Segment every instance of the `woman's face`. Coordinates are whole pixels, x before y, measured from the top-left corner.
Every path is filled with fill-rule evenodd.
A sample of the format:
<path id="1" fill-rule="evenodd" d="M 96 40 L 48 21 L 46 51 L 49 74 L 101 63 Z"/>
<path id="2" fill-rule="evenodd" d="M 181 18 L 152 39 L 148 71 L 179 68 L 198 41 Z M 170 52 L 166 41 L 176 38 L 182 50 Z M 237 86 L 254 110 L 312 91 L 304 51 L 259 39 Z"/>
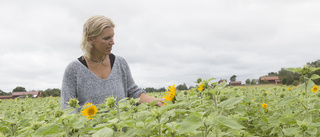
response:
<path id="1" fill-rule="evenodd" d="M 91 43 L 93 47 L 92 49 L 92 53 L 95 54 L 97 53 L 103 55 L 109 55 L 111 53 L 112 47 L 114 44 L 114 38 L 113 40 L 114 34 L 114 30 L 111 26 L 110 28 L 105 28 L 100 35 L 94 38 L 89 38 L 89 42 Z"/>

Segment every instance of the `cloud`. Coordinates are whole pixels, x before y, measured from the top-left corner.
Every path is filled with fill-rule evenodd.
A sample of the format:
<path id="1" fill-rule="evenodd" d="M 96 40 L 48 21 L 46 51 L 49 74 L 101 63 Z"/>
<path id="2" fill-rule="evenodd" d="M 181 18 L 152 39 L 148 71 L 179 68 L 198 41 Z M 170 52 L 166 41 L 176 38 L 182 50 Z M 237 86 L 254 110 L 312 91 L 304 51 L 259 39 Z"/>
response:
<path id="1" fill-rule="evenodd" d="M 96 14 L 108 16 L 115 22 L 115 44 L 113 48 L 113 53 L 125 58 L 129 64 L 136 83 L 141 87 L 164 87 L 174 84 L 186 83 L 189 87 L 193 85 L 195 80 L 200 77 L 206 79 L 213 77 L 220 79 L 228 79 L 233 75 L 238 75 L 237 79 L 244 83 L 246 79 L 255 79 L 270 72 L 277 72 L 283 67 L 300 67 L 309 62 L 315 61 L 320 58 L 313 52 L 319 51 L 319 18 L 315 18 L 320 11 L 319 7 L 320 2 L 316 1 L 211 1 L 204 0 L 198 1 L 183 1 L 179 0 L 151 1 L 142 0 L 132 1 L 104 1 L 100 0 L 88 1 L 63 1 L 59 0 L 50 2 L 35 0 L 31 1 L 6 1 L 1 3 L 0 8 L 0 41 L 1 45 L 0 58 L 0 75 L 1 79 L 0 89 L 8 93 L 17 86 L 22 86 L 29 90 L 44 90 L 48 88 L 60 88 L 63 72 L 68 63 L 82 55 L 80 44 L 83 23 L 91 16 Z"/>

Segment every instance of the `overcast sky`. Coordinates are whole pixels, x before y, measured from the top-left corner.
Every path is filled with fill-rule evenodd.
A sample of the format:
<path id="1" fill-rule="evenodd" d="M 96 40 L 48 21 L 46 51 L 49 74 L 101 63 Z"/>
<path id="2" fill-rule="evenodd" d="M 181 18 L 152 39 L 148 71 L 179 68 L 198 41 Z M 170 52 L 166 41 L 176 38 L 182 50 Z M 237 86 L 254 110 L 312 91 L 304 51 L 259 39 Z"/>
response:
<path id="1" fill-rule="evenodd" d="M 278 72 L 281 68 L 296 67 L 302 67 L 308 62 L 312 62 L 320 59 L 320 1 L 312 0 L 308 1 L 286 0 L 282 1 L 272 0 L 222 0 L 218 1 L 208 0 L 136 0 L 132 1 L 116 0 L 72 0 L 68 1 L 64 0 L 45 1 L 41 0 L 0 0 L 0 89 L 6 92 L 10 92 L 17 86 L 25 87 L 28 91 L 33 90 L 44 90 L 50 88 L 60 88 L 64 71 L 67 64 L 74 60 L 83 54 L 80 45 L 83 24 L 91 15 L 104 15 L 111 18 L 116 25 L 115 30 L 115 44 L 112 52 L 116 55 L 124 57 L 129 65 L 136 84 L 141 88 L 150 87 L 160 88 L 174 84 L 178 85 L 184 83 L 188 86 L 195 86 L 194 82 L 200 77 L 206 79 L 214 77 L 218 79 L 230 79 L 231 75 L 236 75 L 238 80 L 245 84 L 245 79 L 256 79 L 271 72 Z"/>

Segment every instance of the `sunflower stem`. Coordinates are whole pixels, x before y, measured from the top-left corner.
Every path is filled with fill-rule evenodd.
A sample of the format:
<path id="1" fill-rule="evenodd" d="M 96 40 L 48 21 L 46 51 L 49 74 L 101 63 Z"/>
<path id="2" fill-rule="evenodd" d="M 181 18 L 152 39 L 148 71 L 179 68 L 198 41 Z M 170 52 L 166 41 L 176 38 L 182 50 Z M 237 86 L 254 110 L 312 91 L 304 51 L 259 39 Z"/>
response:
<path id="1" fill-rule="evenodd" d="M 304 76 L 305 86 L 305 92 L 306 106 L 305 104 L 306 110 L 306 115 L 308 115 L 308 101 L 307 97 L 308 99 L 307 90 L 308 81 Z"/>
<path id="2" fill-rule="evenodd" d="M 162 137 L 162 130 L 161 117 L 158 118 L 159 128 L 159 136 Z"/>

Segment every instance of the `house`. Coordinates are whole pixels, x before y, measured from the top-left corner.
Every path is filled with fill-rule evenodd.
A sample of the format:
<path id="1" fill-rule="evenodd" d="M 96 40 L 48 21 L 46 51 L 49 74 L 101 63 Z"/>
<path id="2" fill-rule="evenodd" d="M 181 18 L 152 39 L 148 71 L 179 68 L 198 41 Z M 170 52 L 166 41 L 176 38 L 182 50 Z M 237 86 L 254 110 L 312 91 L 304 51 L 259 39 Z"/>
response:
<path id="1" fill-rule="evenodd" d="M 259 80 L 260 84 L 281 84 L 281 81 L 280 81 L 278 76 L 262 76 L 264 77 L 260 77 Z"/>
<path id="2" fill-rule="evenodd" d="M 18 97 L 21 98 L 23 98 L 31 94 L 32 96 L 32 97 L 36 98 L 40 96 L 41 96 L 41 92 L 39 91 L 32 91 L 30 92 L 13 92 L 11 96 L 0 96 L 0 99 L 14 99 Z"/>
<path id="3" fill-rule="evenodd" d="M 0 99 L 12 99 L 12 96 L 0 96 Z"/>
<path id="4" fill-rule="evenodd" d="M 229 82 L 229 85 L 232 86 L 241 86 L 241 81 L 233 81 Z"/>
<path id="5" fill-rule="evenodd" d="M 227 79 L 222 79 L 218 81 L 218 84 L 222 83 L 223 81 L 227 82 Z"/>

